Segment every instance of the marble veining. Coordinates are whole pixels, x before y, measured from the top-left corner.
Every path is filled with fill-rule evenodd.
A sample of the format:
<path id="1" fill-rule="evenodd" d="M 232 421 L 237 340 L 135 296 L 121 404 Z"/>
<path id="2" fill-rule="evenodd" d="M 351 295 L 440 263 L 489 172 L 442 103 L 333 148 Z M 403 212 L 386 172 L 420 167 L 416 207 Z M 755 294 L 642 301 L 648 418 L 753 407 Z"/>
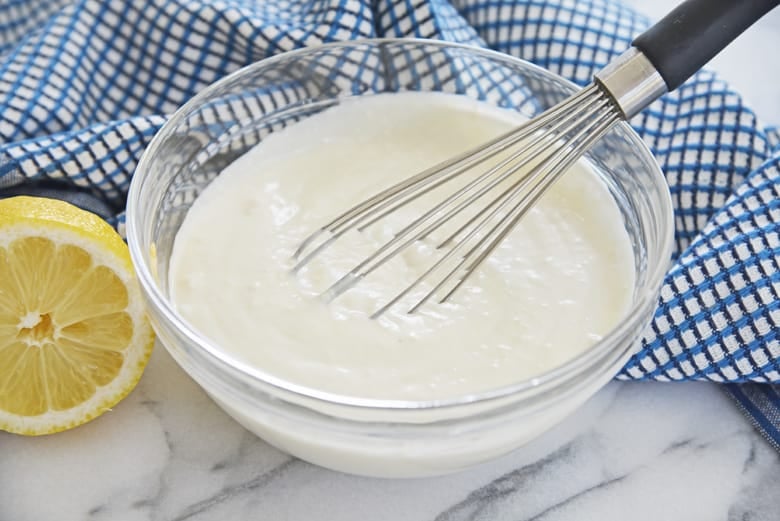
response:
<path id="1" fill-rule="evenodd" d="M 0 521 L 220 521 L 224 520 L 359 521 L 578 521 L 582 520 L 683 521 L 777 521 L 780 517 L 780 456 L 760 437 L 716 385 L 706 384 L 611 383 L 566 421 L 541 438 L 507 456 L 456 475 L 420 480 L 378 480 L 339 474 L 294 459 L 259 440 L 225 416 L 158 345 L 139 387 L 111 412 L 75 430 L 48 437 L 24 438 L 0 432 Z M 738 41 L 713 63 L 750 100 L 766 123 L 780 124 L 780 61 L 768 59 L 763 50 L 780 41 L 780 12 L 774 12 Z M 628 1 L 656 18 L 673 6 L 676 0 L 654 2 Z"/>

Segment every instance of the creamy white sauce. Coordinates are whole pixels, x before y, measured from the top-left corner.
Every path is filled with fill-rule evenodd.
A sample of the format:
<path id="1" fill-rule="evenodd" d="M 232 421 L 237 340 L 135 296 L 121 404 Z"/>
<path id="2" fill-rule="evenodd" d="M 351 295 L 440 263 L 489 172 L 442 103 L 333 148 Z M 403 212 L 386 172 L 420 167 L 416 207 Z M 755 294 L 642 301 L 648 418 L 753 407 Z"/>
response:
<path id="1" fill-rule="evenodd" d="M 195 201 L 177 235 L 170 265 L 171 298 L 182 316 L 224 351 L 274 377 L 322 391 L 363 398 L 425 400 L 453 398 L 516 383 L 552 369 L 587 349 L 615 326 L 628 309 L 634 285 L 633 252 L 618 208 L 602 181 L 586 166 L 578 165 L 556 184 L 449 304 L 429 304 L 414 315 L 406 315 L 407 307 L 397 306 L 377 321 L 366 318 L 407 282 L 419 275 L 433 258 L 431 239 L 416 245 L 372 277 L 328 305 L 315 296 L 399 229 L 431 201 L 401 211 L 361 234 L 351 234 L 335 244 L 298 276 L 290 275 L 291 255 L 305 236 L 348 207 L 385 187 L 519 124 L 520 116 L 460 97 L 427 93 L 382 94 L 347 102 L 273 134 L 228 167 Z"/>

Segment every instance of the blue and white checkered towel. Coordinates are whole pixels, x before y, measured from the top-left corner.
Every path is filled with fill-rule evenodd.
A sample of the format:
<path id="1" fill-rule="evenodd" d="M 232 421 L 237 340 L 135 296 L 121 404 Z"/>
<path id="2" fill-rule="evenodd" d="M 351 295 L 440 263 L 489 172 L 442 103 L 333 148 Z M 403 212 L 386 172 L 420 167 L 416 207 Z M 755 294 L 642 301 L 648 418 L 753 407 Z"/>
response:
<path id="1" fill-rule="evenodd" d="M 584 86 L 595 71 L 627 47 L 649 21 L 614 0 L 93 0 L 6 0 L 0 7 L 0 196 L 23 193 L 64 197 L 101 215 L 122 230 L 125 198 L 130 178 L 144 148 L 171 112 L 202 88 L 242 66 L 276 53 L 328 41 L 381 36 L 437 38 L 489 47 L 536 63 Z M 655 317 L 641 348 L 622 371 L 620 378 L 667 380 L 697 379 L 728 383 L 728 389 L 769 439 L 780 445 L 780 384 L 780 364 L 780 138 L 762 124 L 734 91 L 714 74 L 705 71 L 654 104 L 632 122 L 655 153 L 667 177 L 676 209 L 676 261 L 667 276 Z"/>

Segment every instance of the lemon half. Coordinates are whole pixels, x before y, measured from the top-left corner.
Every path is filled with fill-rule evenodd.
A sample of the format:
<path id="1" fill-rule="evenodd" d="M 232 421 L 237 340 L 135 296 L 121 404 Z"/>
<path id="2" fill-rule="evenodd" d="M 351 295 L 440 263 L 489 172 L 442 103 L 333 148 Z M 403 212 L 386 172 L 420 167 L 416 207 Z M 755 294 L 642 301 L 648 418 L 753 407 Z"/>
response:
<path id="1" fill-rule="evenodd" d="M 154 336 L 146 315 L 126 244 L 111 226 L 97 216 L 62 201 L 33 197 L 15 197 L 0 200 L 0 429 L 20 434 L 37 435 L 58 432 L 85 423 L 113 407 L 135 387 L 151 354 Z"/>

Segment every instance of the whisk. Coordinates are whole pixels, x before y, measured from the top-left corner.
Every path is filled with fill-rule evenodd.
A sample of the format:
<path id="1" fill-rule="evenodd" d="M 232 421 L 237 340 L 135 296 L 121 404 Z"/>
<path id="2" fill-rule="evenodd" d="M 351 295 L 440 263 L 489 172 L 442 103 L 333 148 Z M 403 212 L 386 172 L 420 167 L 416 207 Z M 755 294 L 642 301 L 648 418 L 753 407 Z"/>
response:
<path id="1" fill-rule="evenodd" d="M 465 222 L 438 244 L 440 255 L 423 273 L 374 312 L 371 317 L 376 319 L 426 282 L 422 296 L 417 295 L 407 312 L 414 313 L 434 297 L 441 303 L 448 301 L 452 296 L 510 233 L 529 210 L 564 173 L 617 122 L 631 118 L 663 94 L 676 88 L 751 25 L 779 4 L 780 0 L 687 0 L 632 42 L 632 46 L 595 75 L 591 84 L 533 119 L 503 135 L 434 166 L 378 193 L 344 212 L 306 238 L 294 254 L 293 272 L 298 272 L 349 231 L 362 231 L 415 200 L 491 159 L 497 161 L 418 215 L 387 241 L 328 288 L 322 295 L 327 302 L 341 295 L 414 243 L 428 237 L 467 210 L 471 211 Z"/>

